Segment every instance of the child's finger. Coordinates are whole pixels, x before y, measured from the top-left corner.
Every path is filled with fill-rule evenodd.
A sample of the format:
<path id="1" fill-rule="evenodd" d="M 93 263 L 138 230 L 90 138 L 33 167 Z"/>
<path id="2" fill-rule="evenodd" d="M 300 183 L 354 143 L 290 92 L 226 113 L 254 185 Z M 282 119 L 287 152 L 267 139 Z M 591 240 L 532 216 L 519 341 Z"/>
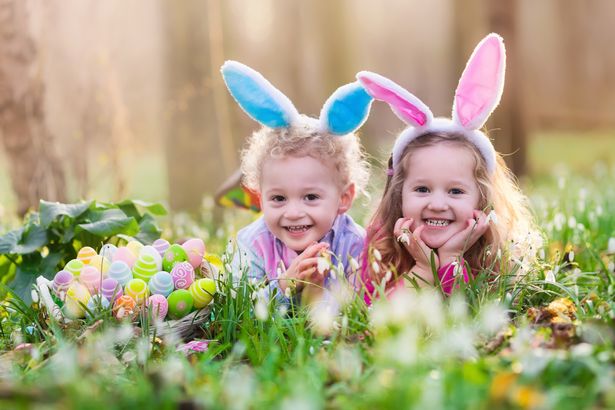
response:
<path id="1" fill-rule="evenodd" d="M 311 258 L 316 256 L 321 252 L 324 250 L 328 249 L 329 245 L 328 243 L 324 242 L 318 242 L 320 243 L 315 243 L 309 246 L 298 256 L 302 259 Z"/>

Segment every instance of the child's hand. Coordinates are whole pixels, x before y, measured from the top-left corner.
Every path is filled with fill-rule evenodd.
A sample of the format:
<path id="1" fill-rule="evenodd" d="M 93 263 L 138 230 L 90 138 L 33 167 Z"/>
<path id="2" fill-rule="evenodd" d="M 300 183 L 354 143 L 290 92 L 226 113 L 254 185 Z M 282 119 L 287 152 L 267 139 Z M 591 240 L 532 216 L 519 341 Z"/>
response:
<path id="1" fill-rule="evenodd" d="M 329 244 L 325 243 L 314 243 L 304 250 L 301 254 L 297 256 L 283 275 L 279 279 L 279 284 L 282 292 L 286 292 L 286 290 L 292 283 L 296 283 L 297 290 L 301 290 L 308 283 L 323 287 L 328 271 L 323 274 L 319 273 L 317 268 L 319 256 L 328 249 Z"/>
<path id="2" fill-rule="evenodd" d="M 468 219 L 466 228 L 454 235 L 438 249 L 441 264 L 443 265 L 449 264 L 462 256 L 464 252 L 472 246 L 480 237 L 484 235 L 488 228 L 489 223 L 485 214 L 479 210 L 473 210 L 473 219 Z"/>
<path id="3" fill-rule="evenodd" d="M 425 226 L 421 225 L 413 231 L 409 230 L 414 221 L 412 217 L 407 219 L 402 217 L 397 220 L 394 227 L 394 234 L 397 239 L 414 259 L 416 264 L 410 271 L 415 273 L 429 283 L 433 283 L 433 275 L 431 272 L 431 259 L 432 249 L 424 243 L 420 236 Z M 438 256 L 434 254 L 435 258 L 436 268 L 439 267 L 439 263 Z"/>

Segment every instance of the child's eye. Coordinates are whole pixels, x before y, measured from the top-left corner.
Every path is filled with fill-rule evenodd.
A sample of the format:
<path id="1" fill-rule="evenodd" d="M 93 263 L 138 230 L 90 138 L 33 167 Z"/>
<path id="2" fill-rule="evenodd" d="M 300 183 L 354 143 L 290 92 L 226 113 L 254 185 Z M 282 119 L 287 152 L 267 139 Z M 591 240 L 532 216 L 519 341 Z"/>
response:
<path id="1" fill-rule="evenodd" d="M 319 196 L 315 194 L 307 194 L 305 197 L 305 199 L 309 201 L 313 201 L 319 199 Z"/>
<path id="2" fill-rule="evenodd" d="M 424 193 L 428 193 L 429 191 L 429 189 L 425 186 L 420 186 L 415 188 L 415 192 Z"/>
<path id="3" fill-rule="evenodd" d="M 276 202 L 283 202 L 285 199 L 285 197 L 281 195 L 273 195 L 270 199 L 271 201 Z"/>
<path id="4" fill-rule="evenodd" d="M 458 188 L 452 188 L 449 192 L 454 195 L 459 195 L 464 193 L 464 191 Z"/>

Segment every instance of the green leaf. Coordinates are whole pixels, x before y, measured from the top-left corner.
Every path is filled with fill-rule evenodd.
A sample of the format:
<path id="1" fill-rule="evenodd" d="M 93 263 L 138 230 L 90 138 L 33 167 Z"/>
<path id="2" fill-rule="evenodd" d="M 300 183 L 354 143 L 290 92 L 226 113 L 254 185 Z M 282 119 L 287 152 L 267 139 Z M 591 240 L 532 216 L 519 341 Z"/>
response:
<path id="1" fill-rule="evenodd" d="M 28 306 L 31 302 L 31 292 L 32 286 L 35 282 L 42 262 L 42 257 L 37 253 L 26 256 L 20 265 L 18 265 L 15 274 L 15 278 L 9 285 L 18 296 L 25 301 Z"/>
<path id="2" fill-rule="evenodd" d="M 76 227 L 76 232 L 83 230 L 104 238 L 113 236 L 119 234 L 124 234 L 133 236 L 137 234 L 139 230 L 139 226 L 135 218 L 127 217 L 120 209 L 110 209 L 100 212 L 92 212 L 92 220 L 95 222 L 80 224 Z"/>
<path id="3" fill-rule="evenodd" d="M 31 224 L 10 232 L 0 238 L 0 254 L 26 254 L 34 252 L 39 248 L 43 246 L 47 243 L 47 233 L 45 229 L 38 225 Z"/>
<path id="4" fill-rule="evenodd" d="M 92 204 L 93 201 L 73 204 L 65 204 L 54 202 L 48 202 L 41 199 L 39 207 L 40 219 L 42 225 L 47 229 L 53 221 L 59 216 L 64 215 L 68 216 L 74 219 L 78 217 L 88 210 Z"/>
<path id="5" fill-rule="evenodd" d="M 17 245 L 22 235 L 24 229 L 23 227 L 9 232 L 0 238 L 0 254 L 10 254 L 14 253 L 13 250 Z"/>
<path id="6" fill-rule="evenodd" d="M 132 200 L 131 202 L 136 205 L 140 207 L 145 209 L 154 215 L 163 216 L 167 214 L 167 210 L 162 204 L 158 203 L 152 203 L 140 200 Z M 118 205 L 121 206 L 126 202 L 130 202 L 130 201 L 119 202 Z"/>
<path id="7" fill-rule="evenodd" d="M 145 214 L 139 223 L 140 232 L 134 237 L 142 243 L 148 244 L 149 243 L 153 243 L 156 239 L 160 238 L 161 233 L 160 229 L 156 223 L 155 219 L 149 214 Z"/>

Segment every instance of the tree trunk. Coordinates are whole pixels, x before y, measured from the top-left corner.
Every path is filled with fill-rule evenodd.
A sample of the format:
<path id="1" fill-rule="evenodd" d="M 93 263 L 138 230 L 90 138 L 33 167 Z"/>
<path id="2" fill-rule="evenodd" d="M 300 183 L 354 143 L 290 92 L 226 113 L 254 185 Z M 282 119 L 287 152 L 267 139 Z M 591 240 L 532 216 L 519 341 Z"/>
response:
<path id="1" fill-rule="evenodd" d="M 0 134 L 8 159 L 8 168 L 13 188 L 17 198 L 17 212 L 23 216 L 29 209 L 37 206 L 40 199 L 66 201 L 66 191 L 64 173 L 60 160 L 55 151 L 54 140 L 45 123 L 44 100 L 44 86 L 39 74 L 36 70 L 36 49 L 29 33 L 27 7 L 27 2 L 18 0 L 0 0 Z"/>

